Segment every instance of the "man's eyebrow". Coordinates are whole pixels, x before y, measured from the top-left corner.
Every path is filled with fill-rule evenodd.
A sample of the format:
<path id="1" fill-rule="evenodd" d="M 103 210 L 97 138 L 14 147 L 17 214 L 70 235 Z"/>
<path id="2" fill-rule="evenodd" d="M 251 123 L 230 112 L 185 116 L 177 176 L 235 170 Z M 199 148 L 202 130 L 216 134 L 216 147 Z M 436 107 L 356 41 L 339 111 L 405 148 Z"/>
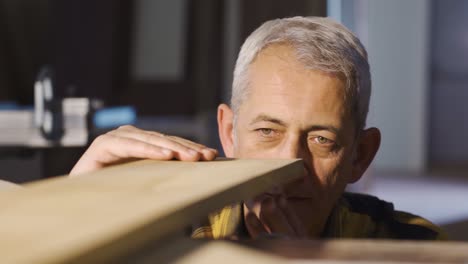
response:
<path id="1" fill-rule="evenodd" d="M 281 120 L 277 118 L 272 117 L 266 114 L 260 114 L 249 123 L 249 125 L 252 125 L 258 122 L 269 122 L 277 124 L 282 126 L 286 126 L 288 125 L 286 122 Z M 312 125 L 308 127 L 307 127 L 306 131 L 310 132 L 312 131 L 316 131 L 325 130 L 338 134 L 340 130 L 335 126 L 331 125 Z"/>
<path id="2" fill-rule="evenodd" d="M 258 122 L 263 122 L 261 121 L 268 122 L 269 122 L 277 124 L 283 126 L 287 126 L 287 123 L 277 118 L 275 118 L 265 114 L 260 114 L 249 123 L 249 125 L 252 125 Z"/>
<path id="3" fill-rule="evenodd" d="M 335 134 L 339 134 L 339 129 L 336 127 L 332 125 L 313 125 L 309 127 L 308 127 L 307 131 L 312 132 L 310 131 L 315 131 L 326 130 L 334 133 Z"/>

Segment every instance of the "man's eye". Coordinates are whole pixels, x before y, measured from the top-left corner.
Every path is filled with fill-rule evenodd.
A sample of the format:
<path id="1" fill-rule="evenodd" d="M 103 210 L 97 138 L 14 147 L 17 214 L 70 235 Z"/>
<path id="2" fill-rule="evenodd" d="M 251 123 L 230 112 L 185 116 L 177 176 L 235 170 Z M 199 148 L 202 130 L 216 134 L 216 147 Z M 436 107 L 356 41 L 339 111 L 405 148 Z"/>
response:
<path id="1" fill-rule="evenodd" d="M 272 136 L 274 132 L 273 129 L 265 128 L 260 128 L 256 130 L 263 136 Z"/>
<path id="2" fill-rule="evenodd" d="M 318 136 L 314 138 L 314 140 L 316 143 L 324 145 L 331 144 L 333 143 L 333 141 L 324 137 L 320 136 Z"/>

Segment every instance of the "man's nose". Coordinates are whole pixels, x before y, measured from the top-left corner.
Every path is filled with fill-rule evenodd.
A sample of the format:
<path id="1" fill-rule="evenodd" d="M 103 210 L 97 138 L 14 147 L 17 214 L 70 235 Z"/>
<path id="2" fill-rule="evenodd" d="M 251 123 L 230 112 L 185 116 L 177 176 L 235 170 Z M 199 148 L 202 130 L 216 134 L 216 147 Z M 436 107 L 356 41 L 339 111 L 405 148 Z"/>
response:
<path id="1" fill-rule="evenodd" d="M 298 137 L 291 137 L 287 140 L 286 140 L 282 146 L 281 153 L 281 158 L 291 158 L 289 159 L 299 158 L 306 159 L 308 154 L 308 149 L 305 143 Z"/>

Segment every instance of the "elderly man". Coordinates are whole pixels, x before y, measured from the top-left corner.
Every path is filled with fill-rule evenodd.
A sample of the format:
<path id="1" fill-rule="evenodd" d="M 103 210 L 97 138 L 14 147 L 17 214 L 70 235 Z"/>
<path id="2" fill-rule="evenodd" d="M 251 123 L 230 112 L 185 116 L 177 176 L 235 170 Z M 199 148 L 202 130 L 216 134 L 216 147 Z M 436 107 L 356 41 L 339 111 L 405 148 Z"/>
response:
<path id="1" fill-rule="evenodd" d="M 264 236 L 310 238 L 327 237 L 350 238 L 441 239 L 442 235 L 438 228 L 422 218 L 406 213 L 395 211 L 391 204 L 370 196 L 344 193 L 346 185 L 359 180 L 375 156 L 380 144 L 380 131 L 376 128 L 365 128 L 371 90 L 370 74 L 366 51 L 358 39 L 343 26 L 327 18 L 309 17 L 296 17 L 268 21 L 249 36 L 242 47 L 235 67 L 232 91 L 231 107 L 222 103 L 218 108 L 218 123 L 220 140 L 227 157 L 244 158 L 301 158 L 304 162 L 304 178 L 281 187 L 241 204 L 229 206 L 210 216 L 206 225 L 195 229 L 191 236 L 217 238 L 248 237 L 256 238 Z M 125 126 L 97 138 L 72 170 L 71 176 L 137 158 L 145 158 L 166 160 L 171 159 L 190 161 L 215 159 L 218 151 L 181 138 Z"/>

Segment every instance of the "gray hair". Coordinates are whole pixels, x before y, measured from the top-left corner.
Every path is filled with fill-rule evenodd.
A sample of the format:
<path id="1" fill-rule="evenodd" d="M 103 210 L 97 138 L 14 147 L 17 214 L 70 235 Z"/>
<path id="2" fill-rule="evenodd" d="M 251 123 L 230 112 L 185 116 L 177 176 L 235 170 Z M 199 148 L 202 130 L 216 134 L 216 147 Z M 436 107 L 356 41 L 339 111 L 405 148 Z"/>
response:
<path id="1" fill-rule="evenodd" d="M 358 38 L 345 27 L 329 18 L 315 17 L 294 17 L 290 18 L 278 19 L 265 22 L 248 37 L 242 46 L 235 66 L 231 100 L 231 106 L 235 115 L 234 119 L 236 120 L 239 109 L 242 103 L 248 95 L 249 77 L 249 66 L 263 49 L 273 44 L 284 44 L 291 45 L 295 50 L 298 60 L 307 68 L 343 76 L 346 81 L 346 100 L 354 117 L 358 129 L 364 128 L 368 111 L 371 89 L 371 82 L 370 71 L 366 51 Z"/>

